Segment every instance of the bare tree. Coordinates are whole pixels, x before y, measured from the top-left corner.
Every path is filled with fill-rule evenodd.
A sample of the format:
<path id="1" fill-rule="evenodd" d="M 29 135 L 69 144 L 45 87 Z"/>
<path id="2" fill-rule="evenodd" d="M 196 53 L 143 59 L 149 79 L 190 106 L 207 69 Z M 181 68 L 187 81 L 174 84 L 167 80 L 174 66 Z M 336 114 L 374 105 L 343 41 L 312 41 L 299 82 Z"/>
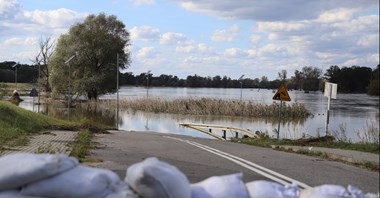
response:
<path id="1" fill-rule="evenodd" d="M 286 80 L 287 76 L 287 71 L 285 70 L 281 70 L 281 72 L 278 72 L 279 80 L 284 84 Z"/>
<path id="2" fill-rule="evenodd" d="M 39 68 L 39 81 L 38 83 L 43 86 L 44 91 L 48 92 L 52 91 L 49 82 L 49 61 L 54 52 L 56 43 L 55 40 L 50 37 L 45 38 L 44 40 L 42 37 L 39 43 L 39 50 L 38 54 L 33 61 L 34 65 L 38 66 Z"/>

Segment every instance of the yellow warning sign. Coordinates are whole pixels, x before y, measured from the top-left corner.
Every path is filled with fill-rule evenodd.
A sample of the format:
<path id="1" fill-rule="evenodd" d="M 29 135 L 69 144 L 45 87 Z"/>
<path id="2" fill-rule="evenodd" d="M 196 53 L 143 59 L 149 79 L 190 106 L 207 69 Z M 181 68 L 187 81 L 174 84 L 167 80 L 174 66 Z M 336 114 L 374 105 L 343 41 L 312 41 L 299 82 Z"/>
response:
<path id="1" fill-rule="evenodd" d="M 273 100 L 287 101 L 291 101 L 291 99 L 284 85 L 281 85 L 274 96 L 273 95 Z"/>

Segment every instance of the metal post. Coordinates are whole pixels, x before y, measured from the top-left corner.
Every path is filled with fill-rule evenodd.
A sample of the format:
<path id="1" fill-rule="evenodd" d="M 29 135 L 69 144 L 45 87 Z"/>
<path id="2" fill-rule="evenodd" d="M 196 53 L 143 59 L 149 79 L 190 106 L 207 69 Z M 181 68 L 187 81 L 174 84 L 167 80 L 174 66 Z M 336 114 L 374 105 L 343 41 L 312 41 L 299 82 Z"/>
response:
<path id="1" fill-rule="evenodd" d="M 67 105 L 68 111 L 68 120 L 70 120 L 70 111 L 71 95 L 71 67 L 69 63 L 69 82 L 68 93 L 69 91 L 68 96 L 68 107 Z"/>
<path id="2" fill-rule="evenodd" d="M 212 129 L 209 129 L 209 133 L 212 133 Z"/>
<path id="3" fill-rule="evenodd" d="M 282 105 L 282 101 L 280 101 L 279 116 L 278 126 L 277 133 L 277 139 L 279 139 L 280 130 L 281 116 Z"/>
<path id="4" fill-rule="evenodd" d="M 41 88 L 40 83 L 41 83 L 40 76 L 40 64 L 38 64 L 38 113 L 40 110 L 40 90 L 41 92 L 40 86 Z"/>
<path id="5" fill-rule="evenodd" d="M 15 67 L 15 78 L 16 90 L 16 92 L 18 88 L 17 83 L 17 64 Z"/>
<path id="6" fill-rule="evenodd" d="M 242 101 L 242 81 L 240 81 L 241 87 L 240 101 Z"/>
<path id="7" fill-rule="evenodd" d="M 148 95 L 149 83 L 149 71 L 147 74 L 147 78 L 146 76 L 147 80 L 147 97 L 148 99 Z"/>
<path id="8" fill-rule="evenodd" d="M 116 66 L 117 78 L 117 84 L 116 82 L 117 86 L 116 84 L 117 93 L 116 96 L 117 94 L 116 109 L 116 127 L 117 131 L 119 129 L 118 125 L 119 117 L 119 66 L 118 68 L 119 64 L 119 54 L 117 54 L 117 62 Z"/>
<path id="9" fill-rule="evenodd" d="M 223 138 L 226 139 L 226 130 L 223 130 Z"/>
<path id="10" fill-rule="evenodd" d="M 235 137 L 238 138 L 238 132 L 235 132 Z"/>
<path id="11" fill-rule="evenodd" d="M 329 116 L 330 112 L 329 114 L 330 110 L 330 108 L 332 93 L 332 86 L 334 85 L 330 84 L 329 83 L 330 88 L 330 92 L 328 98 L 328 104 L 326 118 L 325 134 L 326 137 L 328 134 L 328 130 L 329 120 L 330 114 Z"/>

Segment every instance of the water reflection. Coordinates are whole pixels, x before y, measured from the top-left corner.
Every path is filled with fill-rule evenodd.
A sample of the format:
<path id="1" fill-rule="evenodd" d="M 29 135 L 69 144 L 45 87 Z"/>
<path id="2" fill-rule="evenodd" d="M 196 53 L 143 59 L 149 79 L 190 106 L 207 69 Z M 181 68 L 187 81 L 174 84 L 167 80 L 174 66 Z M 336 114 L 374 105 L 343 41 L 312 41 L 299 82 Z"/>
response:
<path id="1" fill-rule="evenodd" d="M 180 127 L 178 123 L 187 123 L 208 124 L 230 126 L 256 131 L 266 132 L 271 136 L 276 137 L 277 119 L 267 119 L 215 116 L 197 116 L 165 114 L 159 114 L 143 112 L 135 112 L 127 110 L 121 110 L 118 125 L 120 130 L 147 131 L 153 131 L 163 133 L 171 133 L 210 138 L 206 135 L 191 129 Z M 341 126 L 345 126 L 346 137 L 354 142 L 359 140 L 355 132 L 363 129 L 368 122 L 373 122 L 378 129 L 379 123 L 379 98 L 362 94 L 338 94 L 338 100 L 331 100 L 331 109 L 329 129 L 332 131 L 339 131 Z M 281 125 L 280 137 L 293 139 L 308 136 L 324 135 L 324 131 L 326 119 L 327 100 L 321 92 L 310 92 L 308 95 L 300 91 L 288 91 L 293 102 L 303 103 L 313 114 L 309 118 L 302 120 L 282 120 Z M 240 100 L 240 89 L 222 89 L 200 88 L 150 88 L 149 97 L 158 97 L 168 99 L 191 97 L 195 98 L 206 97 L 225 99 L 236 99 Z M 71 119 L 80 120 L 84 118 L 99 123 L 103 123 L 108 126 L 116 127 L 115 114 L 115 107 L 111 105 L 104 105 L 84 103 L 77 103 L 77 107 L 71 110 Z M 272 90 L 243 89 L 243 100 L 269 104 L 273 103 L 273 94 Z M 137 87 L 122 87 L 120 91 L 120 99 L 137 99 L 142 97 L 146 97 L 146 89 Z M 67 119 L 67 108 L 58 106 L 53 106 L 41 105 L 40 111 L 49 115 Z M 34 106 L 31 97 L 22 97 L 25 101 L 19 104 L 22 107 L 31 110 L 36 111 L 36 106 Z M 116 99 L 115 95 L 105 95 L 100 99 Z"/>

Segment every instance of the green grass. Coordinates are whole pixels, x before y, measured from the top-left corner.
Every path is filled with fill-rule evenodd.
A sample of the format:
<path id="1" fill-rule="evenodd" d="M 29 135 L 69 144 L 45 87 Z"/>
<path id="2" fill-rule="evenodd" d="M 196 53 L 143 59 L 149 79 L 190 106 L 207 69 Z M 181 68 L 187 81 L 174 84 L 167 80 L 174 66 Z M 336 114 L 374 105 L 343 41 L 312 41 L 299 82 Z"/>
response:
<path id="1" fill-rule="evenodd" d="M 72 126 L 75 124 L 69 122 L 50 117 L 45 115 L 25 110 L 9 102 L 5 101 L 0 101 L 0 146 L 15 146 L 27 144 L 28 140 L 27 136 L 31 134 L 45 130 L 54 128 L 54 126 L 59 126 L 64 125 L 68 126 Z"/>
<path id="2" fill-rule="evenodd" d="M 89 155 L 90 150 L 93 148 L 92 143 L 92 141 L 93 133 L 88 130 L 81 130 L 77 135 L 76 139 L 72 142 L 70 144 L 72 148 L 70 155 L 71 156 L 75 157 L 81 161 L 81 162 L 85 161 L 85 157 L 88 155 Z"/>
<path id="3" fill-rule="evenodd" d="M 252 145 L 264 147 L 270 147 L 273 145 L 279 145 L 302 146 L 309 146 L 329 148 L 352 150 L 371 153 L 379 154 L 379 144 L 375 143 L 352 143 L 339 141 L 335 141 L 335 138 L 331 136 L 317 138 L 311 139 L 300 140 L 278 139 L 274 139 L 269 137 L 264 134 L 257 138 L 249 138 L 237 139 L 235 138 L 230 141 L 237 142 Z"/>

